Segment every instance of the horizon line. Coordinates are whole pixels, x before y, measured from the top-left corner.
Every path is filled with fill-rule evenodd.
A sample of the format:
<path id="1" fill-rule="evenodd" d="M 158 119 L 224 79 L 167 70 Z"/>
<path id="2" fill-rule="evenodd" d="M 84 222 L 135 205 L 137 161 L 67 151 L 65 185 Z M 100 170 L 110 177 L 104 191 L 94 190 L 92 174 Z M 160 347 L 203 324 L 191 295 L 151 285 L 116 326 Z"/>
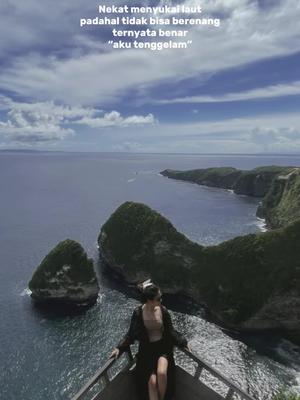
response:
<path id="1" fill-rule="evenodd" d="M 0 153 L 16 152 L 19 153 L 69 153 L 92 154 L 120 154 L 135 155 L 133 154 L 142 155 L 142 154 L 149 155 L 192 155 L 211 156 L 209 155 L 220 156 L 280 156 L 300 156 L 300 152 L 298 153 L 201 153 L 169 152 L 139 152 L 117 151 L 100 151 L 86 150 L 88 151 L 82 150 L 66 150 L 28 149 L 12 149 L 6 148 L 8 149 L 0 149 Z"/>

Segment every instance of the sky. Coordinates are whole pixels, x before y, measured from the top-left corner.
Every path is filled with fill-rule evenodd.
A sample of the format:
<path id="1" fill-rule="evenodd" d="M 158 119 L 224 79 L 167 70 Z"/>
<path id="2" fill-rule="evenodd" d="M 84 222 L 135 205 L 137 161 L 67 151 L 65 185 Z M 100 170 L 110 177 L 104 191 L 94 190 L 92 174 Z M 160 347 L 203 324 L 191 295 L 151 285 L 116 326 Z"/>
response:
<path id="1" fill-rule="evenodd" d="M 81 0 L 1 0 L 0 7 L 0 149 L 167 153 L 300 153 L 300 0 L 184 0 L 180 2 L 147 0 L 126 3 L 122 0 L 100 2 Z M 114 49 L 107 43 L 111 38 L 111 26 L 80 26 L 80 18 L 99 17 L 98 4 L 148 6 L 169 5 L 202 6 L 202 17 L 221 18 L 220 26 L 188 26 L 188 37 L 193 43 L 186 49 L 172 49 L 157 51 L 138 49 Z M 161 25 L 150 29 L 160 29 Z"/>

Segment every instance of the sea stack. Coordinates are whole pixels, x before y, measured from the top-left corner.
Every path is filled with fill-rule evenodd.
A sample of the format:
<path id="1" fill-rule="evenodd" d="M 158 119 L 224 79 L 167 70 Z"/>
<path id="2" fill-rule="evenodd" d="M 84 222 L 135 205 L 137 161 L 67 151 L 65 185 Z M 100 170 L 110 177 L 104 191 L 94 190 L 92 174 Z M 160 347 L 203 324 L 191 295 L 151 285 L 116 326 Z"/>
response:
<path id="1" fill-rule="evenodd" d="M 81 245 L 75 241 L 67 239 L 57 244 L 42 261 L 34 273 L 28 285 L 31 292 L 31 296 L 37 303 L 47 305 L 54 305 L 56 304 L 68 306 L 89 306 L 95 303 L 98 297 L 99 287 L 93 265 L 93 261 L 87 257 L 86 253 Z"/>

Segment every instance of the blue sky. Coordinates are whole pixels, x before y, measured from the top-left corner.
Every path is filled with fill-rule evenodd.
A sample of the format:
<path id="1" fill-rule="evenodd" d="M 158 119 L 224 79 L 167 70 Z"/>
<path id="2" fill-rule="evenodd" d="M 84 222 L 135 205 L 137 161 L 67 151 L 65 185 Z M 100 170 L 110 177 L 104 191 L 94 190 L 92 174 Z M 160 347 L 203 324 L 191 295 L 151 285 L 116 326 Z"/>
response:
<path id="1" fill-rule="evenodd" d="M 99 2 L 80 0 L 50 0 L 21 2 L 17 0 L 7 0 L 0 3 L 0 149 L 16 148 L 79 151 L 107 151 L 193 153 L 300 153 L 300 0 L 230 0 L 180 1 L 187 6 L 201 5 L 204 16 L 222 16 L 219 28 L 199 26 L 190 27 L 188 36 L 193 42 L 189 49 L 156 51 L 144 50 L 114 50 L 107 43 L 110 37 L 110 27 L 95 27 L 80 28 L 79 19 L 83 17 L 96 17 Z M 144 1 L 133 5 L 163 5 L 163 2 Z M 122 0 L 105 4 L 125 5 Z"/>

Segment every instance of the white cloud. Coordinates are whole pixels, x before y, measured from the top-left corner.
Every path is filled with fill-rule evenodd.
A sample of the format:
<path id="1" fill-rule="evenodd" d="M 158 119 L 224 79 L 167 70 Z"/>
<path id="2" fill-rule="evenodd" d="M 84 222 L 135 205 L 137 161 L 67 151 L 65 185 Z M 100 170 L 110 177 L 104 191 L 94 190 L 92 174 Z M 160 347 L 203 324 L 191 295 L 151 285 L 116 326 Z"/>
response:
<path id="1" fill-rule="evenodd" d="M 216 122 L 210 121 L 176 124 L 161 124 L 158 133 L 149 127 L 143 130 L 143 137 L 138 140 L 141 145 L 145 147 L 150 144 L 153 152 L 199 153 L 259 153 L 263 152 L 276 153 L 300 153 L 300 115 L 295 113 L 288 114 L 266 115 L 252 117 L 234 118 Z M 133 142 L 139 137 L 130 135 L 130 137 Z M 129 137 L 123 139 L 129 139 Z"/>
<path id="2" fill-rule="evenodd" d="M 177 80 L 190 77 L 214 73 L 227 68 L 236 67 L 267 58 L 291 54 L 300 50 L 300 27 L 298 19 L 300 4 L 298 0 L 287 0 L 278 2 L 271 7 L 262 9 L 256 0 L 210 0 L 203 3 L 203 11 L 208 14 L 219 12 L 224 14 L 220 28 L 202 27 L 189 28 L 189 39 L 193 40 L 192 46 L 187 50 L 175 50 L 156 52 L 137 50 L 99 52 L 91 46 L 89 52 L 80 53 L 72 58 L 57 58 L 53 55 L 44 57 L 33 50 L 26 56 L 16 57 L 8 68 L 3 68 L 0 80 L 0 87 L 18 94 L 44 100 L 50 98 L 70 104 L 106 104 L 118 101 L 128 89 L 141 90 L 144 97 L 147 92 L 147 88 L 164 80 L 172 80 L 175 85 Z M 64 12 L 68 12 L 67 2 L 63 2 Z M 192 1 L 186 1 L 187 6 L 196 3 Z M 78 36 L 84 37 L 84 30 Z M 77 44 L 81 41 L 77 38 Z"/>
<path id="3" fill-rule="evenodd" d="M 242 92 L 234 93 L 229 93 L 224 95 L 210 96 L 203 95 L 201 96 L 189 96 L 167 100 L 160 100 L 155 102 L 158 104 L 165 104 L 188 103 L 206 103 L 223 102 L 240 101 L 270 98 L 286 96 L 295 95 L 300 95 L 300 81 L 296 81 L 288 84 L 283 84 L 273 85 L 262 88 L 250 90 Z"/>
<path id="4" fill-rule="evenodd" d="M 76 121 L 77 124 L 84 124 L 93 128 L 114 127 L 125 127 L 137 125 L 152 125 L 157 122 L 152 114 L 147 114 L 149 115 L 143 116 L 135 115 L 127 117 L 123 117 L 119 112 L 115 111 L 110 111 L 112 112 L 107 113 L 102 117 L 91 118 L 89 117 L 85 117 L 80 120 Z"/>
<path id="5" fill-rule="evenodd" d="M 145 116 L 135 115 L 124 117 L 117 111 L 108 112 L 101 117 L 97 116 L 104 111 L 91 108 L 76 106 L 71 107 L 69 106 L 58 105 L 53 102 L 39 102 L 35 103 L 15 102 L 9 98 L 4 96 L 0 96 L 0 110 L 7 111 L 7 117 L 6 121 L 0 121 L 0 131 L 3 135 L 19 142 L 35 143 L 42 142 L 51 142 L 65 139 L 67 137 L 76 133 L 68 124 L 79 124 L 95 128 L 137 126 L 154 124 L 156 121 L 153 115 L 149 114 Z"/>
<path id="6" fill-rule="evenodd" d="M 52 102 L 24 103 L 14 101 L 4 96 L 0 96 L 0 109 L 7 110 L 7 121 L 0 121 L 0 132 L 11 139 L 20 142 L 34 143 L 43 142 L 51 142 L 64 139 L 68 136 L 73 135 L 74 131 L 69 127 L 63 126 L 67 123 L 75 118 L 80 118 L 84 116 L 90 116 L 95 114 L 96 110 L 88 108 L 76 107 L 70 107 L 57 105 Z"/>

